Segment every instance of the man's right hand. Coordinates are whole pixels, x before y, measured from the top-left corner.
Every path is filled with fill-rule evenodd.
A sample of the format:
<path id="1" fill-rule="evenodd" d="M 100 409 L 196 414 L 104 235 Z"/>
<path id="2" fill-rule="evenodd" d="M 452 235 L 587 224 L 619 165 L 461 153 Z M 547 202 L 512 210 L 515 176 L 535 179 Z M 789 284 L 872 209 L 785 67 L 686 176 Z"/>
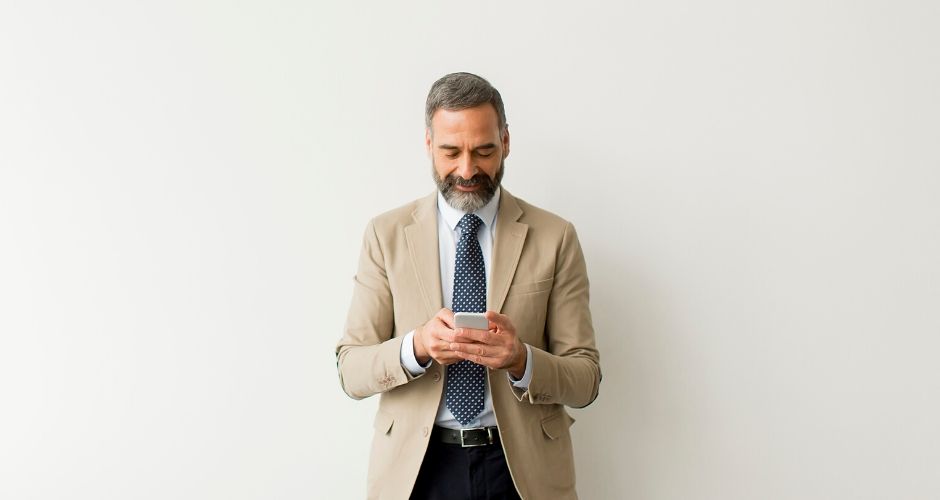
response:
<path id="1" fill-rule="evenodd" d="M 414 350 L 416 359 L 420 364 L 425 365 L 432 358 L 442 365 L 452 364 L 462 360 L 455 351 L 449 350 L 450 341 L 445 339 L 453 339 L 454 330 L 454 313 L 447 308 L 443 308 L 425 324 L 415 329 L 415 333 L 413 337 Z"/>

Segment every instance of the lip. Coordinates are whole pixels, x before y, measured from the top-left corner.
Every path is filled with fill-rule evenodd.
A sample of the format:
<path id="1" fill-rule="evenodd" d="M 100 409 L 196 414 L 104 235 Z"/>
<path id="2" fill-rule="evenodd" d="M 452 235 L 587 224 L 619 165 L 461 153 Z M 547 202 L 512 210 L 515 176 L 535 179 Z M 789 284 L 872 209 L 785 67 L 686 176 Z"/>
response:
<path id="1" fill-rule="evenodd" d="M 478 190 L 480 188 L 480 184 L 476 184 L 471 186 L 463 186 L 455 183 L 454 187 L 459 190 L 465 192 L 470 192 Z"/>

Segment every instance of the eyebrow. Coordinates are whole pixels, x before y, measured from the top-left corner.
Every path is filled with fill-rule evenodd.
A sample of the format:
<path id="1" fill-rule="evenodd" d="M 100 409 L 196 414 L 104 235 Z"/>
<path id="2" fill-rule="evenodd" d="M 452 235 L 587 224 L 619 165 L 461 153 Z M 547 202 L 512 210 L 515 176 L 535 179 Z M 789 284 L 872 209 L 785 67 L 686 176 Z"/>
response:
<path id="1" fill-rule="evenodd" d="M 457 150 L 461 149 L 458 146 L 446 144 L 438 145 L 439 149 L 453 150 Z M 493 143 L 488 143 L 476 147 L 473 151 L 484 149 L 491 149 L 497 146 Z"/>

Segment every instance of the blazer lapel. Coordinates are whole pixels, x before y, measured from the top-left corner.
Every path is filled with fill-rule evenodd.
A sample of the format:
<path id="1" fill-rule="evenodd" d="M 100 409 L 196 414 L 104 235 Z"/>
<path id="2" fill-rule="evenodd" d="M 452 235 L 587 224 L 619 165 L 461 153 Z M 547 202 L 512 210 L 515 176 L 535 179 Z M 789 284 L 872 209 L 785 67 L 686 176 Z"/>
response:
<path id="1" fill-rule="evenodd" d="M 503 187 L 500 201 L 495 231 L 490 278 L 491 284 L 488 291 L 487 301 L 488 309 L 500 312 L 518 264 L 527 233 L 528 225 L 516 221 L 522 216 L 523 212 L 514 198 Z"/>
<path id="2" fill-rule="evenodd" d="M 443 306 L 440 271 L 437 211 L 437 195 L 435 191 L 431 196 L 421 199 L 412 215 L 415 222 L 403 228 L 413 266 L 416 272 L 421 293 L 423 297 L 428 317 L 433 317 Z"/>

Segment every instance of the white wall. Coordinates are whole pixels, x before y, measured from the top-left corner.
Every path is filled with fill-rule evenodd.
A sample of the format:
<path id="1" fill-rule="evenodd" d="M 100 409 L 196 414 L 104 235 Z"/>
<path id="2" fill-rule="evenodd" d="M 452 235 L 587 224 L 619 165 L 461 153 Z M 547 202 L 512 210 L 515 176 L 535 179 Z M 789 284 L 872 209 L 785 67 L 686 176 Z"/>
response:
<path id="1" fill-rule="evenodd" d="M 433 79 L 463 69 L 484 75 L 503 92 L 514 142 L 504 183 L 512 192 L 575 221 L 586 252 L 604 377 L 597 403 L 573 413 L 580 494 L 585 499 L 934 499 L 940 497 L 940 258 L 940 64 L 940 8 L 932 1 L 679 2 L 426 2 L 403 5 L 393 2 L 10 2 L 0 10 L 0 499 L 245 499 L 362 498 L 374 400 L 352 402 L 338 388 L 333 350 L 343 325 L 362 230 L 370 217 L 433 190 L 423 144 L 423 98 Z"/>

